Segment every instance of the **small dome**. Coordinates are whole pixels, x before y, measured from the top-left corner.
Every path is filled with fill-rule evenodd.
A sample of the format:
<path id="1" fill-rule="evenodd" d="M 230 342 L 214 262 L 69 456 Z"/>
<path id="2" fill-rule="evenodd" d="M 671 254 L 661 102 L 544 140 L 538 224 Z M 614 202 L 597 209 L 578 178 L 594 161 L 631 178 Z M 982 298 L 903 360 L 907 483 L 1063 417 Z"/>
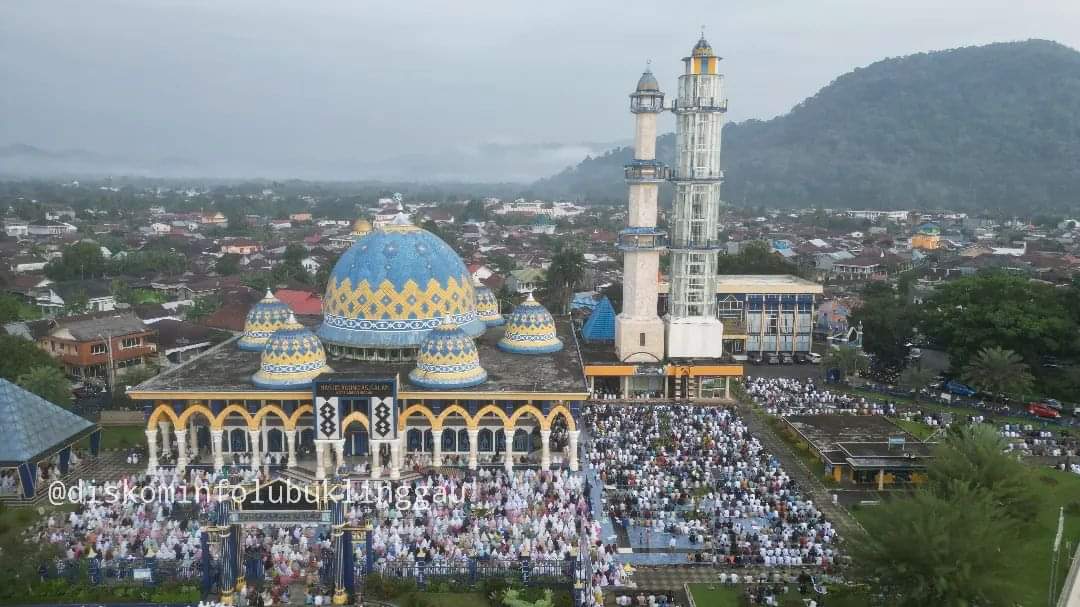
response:
<path id="1" fill-rule="evenodd" d="M 638 82 L 636 89 L 637 92 L 659 92 L 659 86 L 657 81 L 651 70 L 647 69 L 641 76 Z"/>
<path id="2" fill-rule="evenodd" d="M 265 297 L 254 305 L 248 312 L 245 323 L 244 332 L 237 345 L 239 349 L 249 351 L 261 351 L 269 338 L 274 332 L 284 326 L 288 319 L 291 311 L 287 305 L 276 298 L 268 289 Z"/>
<path id="3" fill-rule="evenodd" d="M 372 231 L 372 225 L 367 219 L 360 217 L 353 223 L 352 230 L 352 235 L 355 237 L 360 237 L 365 235 Z"/>
<path id="4" fill-rule="evenodd" d="M 505 320 L 500 312 L 500 306 L 497 298 L 491 289 L 477 281 L 473 284 L 476 297 L 477 316 L 487 327 L 500 326 L 504 324 Z"/>
<path id="5" fill-rule="evenodd" d="M 290 313 L 284 326 L 273 333 L 264 346 L 259 370 L 251 378 L 256 387 L 274 389 L 302 388 L 310 385 L 312 381 L 322 373 L 333 371 L 327 366 L 325 353 L 319 339 L 312 332 L 296 321 L 295 317 Z"/>
<path id="6" fill-rule="evenodd" d="M 553 317 L 543 306 L 536 301 L 530 293 L 524 302 L 517 306 L 508 319 L 504 335 L 497 344 L 500 349 L 511 353 L 530 354 L 539 354 L 560 351 L 563 345 L 557 334 Z"/>
<path id="7" fill-rule="evenodd" d="M 480 364 L 478 352 L 473 340 L 456 325 L 444 322 L 428 333 L 419 347 L 416 368 L 409 373 L 409 381 L 419 386 L 432 389 L 449 389 L 470 387 L 484 382 L 487 378 L 487 374 Z"/>
<path id="8" fill-rule="evenodd" d="M 702 36 L 692 49 L 691 55 L 697 57 L 708 57 L 713 56 L 713 50 L 710 44 L 706 41 L 704 37 Z"/>

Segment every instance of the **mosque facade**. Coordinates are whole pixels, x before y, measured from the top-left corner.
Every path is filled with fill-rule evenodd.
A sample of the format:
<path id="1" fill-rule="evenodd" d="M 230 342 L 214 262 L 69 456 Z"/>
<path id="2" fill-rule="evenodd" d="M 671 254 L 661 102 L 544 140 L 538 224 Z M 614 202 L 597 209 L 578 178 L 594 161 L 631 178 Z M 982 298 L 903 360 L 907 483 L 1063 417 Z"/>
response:
<path id="1" fill-rule="evenodd" d="M 562 466 L 577 470 L 578 417 L 588 393 L 578 346 L 569 318 L 556 318 L 531 297 L 504 316 L 491 290 L 473 283 L 463 261 L 446 243 L 401 215 L 377 227 L 357 221 L 349 249 L 340 257 L 328 280 L 321 318 L 298 318 L 269 293 L 248 313 L 244 333 L 127 391 L 145 409 L 149 467 L 278 467 L 317 479 L 348 471 L 376 478 L 398 478 L 414 466 Z"/>

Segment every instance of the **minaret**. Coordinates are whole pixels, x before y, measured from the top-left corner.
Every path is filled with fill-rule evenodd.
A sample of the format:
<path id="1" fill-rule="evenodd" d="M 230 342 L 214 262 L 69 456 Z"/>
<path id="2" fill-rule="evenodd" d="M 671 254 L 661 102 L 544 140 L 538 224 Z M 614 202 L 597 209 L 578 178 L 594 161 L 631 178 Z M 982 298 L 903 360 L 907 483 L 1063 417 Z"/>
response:
<path id="1" fill-rule="evenodd" d="M 625 167 L 625 177 L 629 187 L 628 227 L 619 233 L 619 247 L 624 256 L 622 313 L 617 316 L 615 342 L 617 358 L 625 362 L 661 362 L 664 358 L 664 325 L 657 313 L 659 257 L 663 247 L 665 233 L 657 229 L 657 204 L 659 184 L 667 177 L 667 168 L 655 160 L 657 116 L 663 109 L 664 97 L 653 74 L 647 69 L 640 78 L 635 91 L 630 96 L 630 110 L 635 116 L 635 153 L 633 161 Z"/>
<path id="2" fill-rule="evenodd" d="M 685 66 L 684 73 L 679 79 L 678 96 L 672 106 L 676 119 L 676 162 L 670 178 L 674 188 L 674 196 L 669 249 L 671 253 L 671 275 L 668 314 L 666 319 L 668 357 L 673 358 L 713 358 L 722 356 L 723 325 L 716 316 L 716 282 L 717 262 L 720 246 L 717 238 L 722 172 L 720 166 L 721 130 L 727 106 L 722 89 L 722 77 L 718 71 L 719 59 L 703 36 L 694 47 L 690 56 L 683 59 Z"/>

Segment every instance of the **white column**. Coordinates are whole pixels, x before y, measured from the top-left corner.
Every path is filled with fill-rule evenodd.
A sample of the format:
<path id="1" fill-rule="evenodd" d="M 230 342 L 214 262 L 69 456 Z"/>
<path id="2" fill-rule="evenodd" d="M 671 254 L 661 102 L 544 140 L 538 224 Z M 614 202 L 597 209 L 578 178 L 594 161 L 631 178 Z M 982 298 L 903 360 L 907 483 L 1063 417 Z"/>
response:
<path id="1" fill-rule="evenodd" d="M 198 427 L 196 424 L 192 424 L 188 429 L 189 447 L 188 451 L 189 459 L 195 459 L 199 456 L 198 437 Z"/>
<path id="2" fill-rule="evenodd" d="M 569 467 L 571 471 L 576 472 L 579 470 L 578 454 L 578 441 L 580 434 L 580 430 L 572 430 L 568 432 L 569 438 L 569 442 L 568 447 L 569 451 L 568 455 L 569 461 Z"/>
<path id="3" fill-rule="evenodd" d="M 371 440 L 369 437 L 369 448 L 371 463 L 371 472 L 370 477 L 373 479 L 379 479 L 381 476 L 381 441 Z"/>
<path id="4" fill-rule="evenodd" d="M 213 455 L 213 464 L 215 472 L 220 472 L 224 466 L 222 440 L 225 432 L 221 429 L 211 429 L 211 444 Z"/>
<path id="5" fill-rule="evenodd" d="M 323 480 L 326 478 L 325 471 L 325 449 L 327 442 L 320 440 L 316 440 L 315 445 L 316 465 L 315 476 L 316 480 Z"/>
<path id="6" fill-rule="evenodd" d="M 504 428 L 505 446 L 506 447 L 504 455 L 504 466 L 508 473 L 513 470 L 513 439 L 515 431 L 515 428 Z"/>
<path id="7" fill-rule="evenodd" d="M 541 458 L 541 466 L 542 470 L 550 470 L 551 463 L 550 444 L 550 440 L 551 430 L 541 430 L 540 432 L 542 445 Z"/>
<path id="8" fill-rule="evenodd" d="M 183 472 L 186 468 L 188 464 L 187 445 L 187 430 L 182 428 L 178 428 L 174 430 L 176 439 L 177 449 L 176 472 L 179 473 Z"/>
<path id="9" fill-rule="evenodd" d="M 725 378 L 725 399 L 730 399 L 731 397 L 730 392 L 731 376 Z"/>
<path id="10" fill-rule="evenodd" d="M 158 429 L 147 429 L 145 433 L 147 441 L 148 451 L 147 470 L 151 473 L 157 469 L 158 465 L 157 442 Z"/>
<path id="11" fill-rule="evenodd" d="M 294 429 L 295 430 L 286 431 L 285 436 L 287 443 L 288 461 L 287 468 L 292 468 L 296 467 L 296 453 L 295 449 L 296 437 L 298 431 Z"/>
<path id="12" fill-rule="evenodd" d="M 402 454 L 402 446 L 401 439 L 395 439 L 390 441 L 391 456 L 390 461 L 390 479 L 393 480 L 400 479 Z"/>
<path id="13" fill-rule="evenodd" d="M 248 429 L 249 445 L 251 452 L 251 470 L 258 471 L 261 465 L 260 448 L 259 439 L 261 432 L 257 429 Z"/>
<path id="14" fill-rule="evenodd" d="M 442 435 L 443 431 L 441 429 L 437 430 L 433 429 L 432 432 L 433 441 L 432 464 L 430 464 L 434 467 L 442 466 L 442 449 L 441 445 L 442 441 Z"/>
<path id="15" fill-rule="evenodd" d="M 163 421 L 157 423 L 162 437 L 162 443 L 161 445 L 162 449 L 161 453 L 164 458 L 166 456 L 171 452 L 169 435 L 170 435 L 171 422 Z"/>
<path id="16" fill-rule="evenodd" d="M 470 470 L 474 470 L 478 469 L 478 442 L 479 428 L 470 428 L 467 430 L 469 439 L 469 447 L 468 466 Z"/>
<path id="17" fill-rule="evenodd" d="M 344 451 L 345 439 L 339 439 L 332 442 L 335 456 L 335 466 L 334 475 L 336 476 L 344 465 Z"/>

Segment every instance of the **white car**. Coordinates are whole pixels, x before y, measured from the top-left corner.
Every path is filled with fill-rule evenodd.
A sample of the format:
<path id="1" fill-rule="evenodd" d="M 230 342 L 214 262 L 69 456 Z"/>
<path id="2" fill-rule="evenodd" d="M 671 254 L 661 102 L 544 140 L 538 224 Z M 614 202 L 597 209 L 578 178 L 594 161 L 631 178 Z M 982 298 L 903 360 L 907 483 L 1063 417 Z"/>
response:
<path id="1" fill-rule="evenodd" d="M 808 353 L 808 362 L 815 364 L 820 364 L 823 358 L 820 354 L 812 352 Z"/>

